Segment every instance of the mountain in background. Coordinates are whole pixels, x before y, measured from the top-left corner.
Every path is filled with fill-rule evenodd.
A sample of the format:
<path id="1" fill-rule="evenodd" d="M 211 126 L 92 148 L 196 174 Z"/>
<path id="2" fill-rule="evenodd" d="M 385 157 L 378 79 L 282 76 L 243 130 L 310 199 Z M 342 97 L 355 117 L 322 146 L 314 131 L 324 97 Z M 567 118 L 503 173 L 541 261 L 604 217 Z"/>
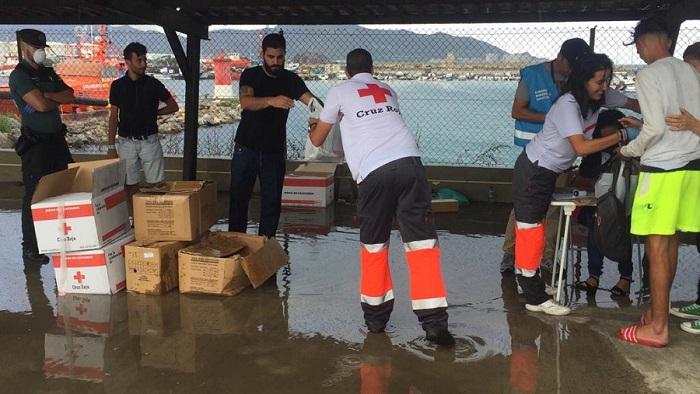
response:
<path id="1" fill-rule="evenodd" d="M 444 33 L 420 34 L 405 30 L 392 30 L 370 29 L 355 25 L 337 25 L 307 26 L 292 25 L 258 30 L 219 29 L 209 32 L 210 40 L 201 41 L 201 54 L 202 58 L 210 58 L 222 52 L 228 53 L 237 52 L 242 56 L 258 59 L 261 39 L 264 35 L 282 29 L 287 40 L 287 60 L 311 58 L 327 59 L 331 61 L 342 61 L 348 51 L 358 47 L 365 48 L 373 54 L 375 62 L 395 62 L 420 63 L 446 59 L 495 62 L 504 61 L 533 62 L 539 60 L 527 53 L 517 54 L 510 54 L 495 46 L 480 40 L 470 37 L 455 36 Z M 159 32 L 139 30 L 129 26 L 109 26 L 109 38 L 112 43 L 112 49 L 117 55 L 129 42 L 138 41 L 147 46 L 150 53 L 159 53 L 168 54 L 172 52 L 165 35 Z M 77 43 L 78 34 L 82 34 L 85 41 L 90 39 L 90 26 L 62 25 L 32 26 L 39 28 L 47 34 L 48 41 L 67 43 Z M 15 41 L 14 31 L 28 26 L 4 25 L 0 27 L 0 41 Z M 92 35 L 98 35 L 98 26 L 92 25 Z M 184 49 L 185 37 L 179 37 Z"/>

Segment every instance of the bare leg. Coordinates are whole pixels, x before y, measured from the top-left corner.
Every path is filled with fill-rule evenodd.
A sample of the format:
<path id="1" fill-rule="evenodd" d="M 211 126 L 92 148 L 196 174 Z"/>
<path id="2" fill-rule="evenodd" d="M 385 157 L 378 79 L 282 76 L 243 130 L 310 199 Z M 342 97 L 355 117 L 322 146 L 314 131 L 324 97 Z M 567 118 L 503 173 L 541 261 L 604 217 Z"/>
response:
<path id="1" fill-rule="evenodd" d="M 670 291 L 677 267 L 678 239 L 677 235 L 668 236 L 654 235 L 648 235 L 646 241 L 646 246 L 650 261 L 651 312 L 645 316 L 646 325 L 640 327 L 637 332 L 638 337 L 655 340 L 665 344 L 669 342 L 669 334 L 668 323 Z"/>

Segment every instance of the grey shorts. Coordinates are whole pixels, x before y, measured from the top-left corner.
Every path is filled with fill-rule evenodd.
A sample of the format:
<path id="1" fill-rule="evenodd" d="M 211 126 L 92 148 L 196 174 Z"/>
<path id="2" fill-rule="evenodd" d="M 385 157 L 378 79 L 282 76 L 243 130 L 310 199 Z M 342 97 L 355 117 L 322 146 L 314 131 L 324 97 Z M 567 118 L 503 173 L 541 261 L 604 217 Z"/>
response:
<path id="1" fill-rule="evenodd" d="M 158 183 L 164 181 L 164 160 L 162 148 L 158 134 L 153 134 L 144 140 L 135 140 L 119 136 L 117 142 L 116 147 L 118 155 L 126 164 L 126 185 L 135 185 L 140 183 L 140 171 L 143 169 L 145 181 L 150 184 Z"/>

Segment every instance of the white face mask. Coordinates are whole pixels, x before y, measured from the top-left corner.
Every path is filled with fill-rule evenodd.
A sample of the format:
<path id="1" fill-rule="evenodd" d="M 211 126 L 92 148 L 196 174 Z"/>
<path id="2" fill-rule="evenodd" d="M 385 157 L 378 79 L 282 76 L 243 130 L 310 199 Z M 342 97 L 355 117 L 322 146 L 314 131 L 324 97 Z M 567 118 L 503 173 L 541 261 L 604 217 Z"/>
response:
<path id="1" fill-rule="evenodd" d="M 33 54 L 33 60 L 38 64 L 43 64 L 43 63 L 46 59 L 46 53 L 44 49 L 42 48 L 38 48 Z"/>

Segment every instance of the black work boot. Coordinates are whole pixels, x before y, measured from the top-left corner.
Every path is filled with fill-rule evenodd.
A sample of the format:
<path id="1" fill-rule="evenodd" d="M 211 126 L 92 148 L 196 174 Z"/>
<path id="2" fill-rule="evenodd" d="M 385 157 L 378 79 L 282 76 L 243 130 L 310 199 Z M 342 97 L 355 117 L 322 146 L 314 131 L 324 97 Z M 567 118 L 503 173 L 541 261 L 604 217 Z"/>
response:
<path id="1" fill-rule="evenodd" d="M 445 328 L 431 328 L 426 330 L 426 339 L 440 346 L 451 347 L 455 345 L 455 340 L 452 334 Z"/>

